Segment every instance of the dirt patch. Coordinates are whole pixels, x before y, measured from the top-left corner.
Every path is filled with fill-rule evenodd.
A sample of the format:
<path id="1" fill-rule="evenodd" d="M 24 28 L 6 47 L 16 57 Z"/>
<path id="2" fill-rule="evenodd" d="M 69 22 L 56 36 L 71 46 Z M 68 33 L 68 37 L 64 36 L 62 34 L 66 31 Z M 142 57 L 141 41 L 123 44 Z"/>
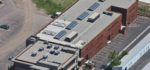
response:
<path id="1" fill-rule="evenodd" d="M 13 1 L 17 8 L 25 9 L 24 8 L 24 0 L 13 0 Z M 36 10 L 34 12 L 38 14 L 43 14 L 41 15 L 47 16 L 46 12 L 44 11 L 46 10 L 36 8 L 36 5 L 32 2 L 33 6 L 32 4 L 34 10 Z M 31 1 L 32 1 L 32 0 L 31 0 Z"/>

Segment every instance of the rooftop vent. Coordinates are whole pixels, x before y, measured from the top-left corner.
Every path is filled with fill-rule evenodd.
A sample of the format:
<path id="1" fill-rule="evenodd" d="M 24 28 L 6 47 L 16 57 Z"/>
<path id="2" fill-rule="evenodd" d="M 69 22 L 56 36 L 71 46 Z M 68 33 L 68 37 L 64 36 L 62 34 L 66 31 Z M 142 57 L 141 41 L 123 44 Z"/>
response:
<path id="1" fill-rule="evenodd" d="M 37 55 L 37 51 L 33 51 L 31 55 L 32 57 L 33 55 L 33 57 Z"/>
<path id="2" fill-rule="evenodd" d="M 42 33 L 44 34 L 53 36 L 57 34 L 56 33 L 52 31 L 48 30 L 44 30 Z"/>
<path id="3" fill-rule="evenodd" d="M 82 43 L 81 41 L 81 45 L 85 45 L 87 43 L 83 41 Z"/>
<path id="4" fill-rule="evenodd" d="M 48 41 L 44 41 L 44 44 L 48 44 L 49 42 Z"/>
<path id="5" fill-rule="evenodd" d="M 53 49 L 49 51 L 51 54 L 52 54 L 56 51 Z"/>
<path id="6" fill-rule="evenodd" d="M 58 50 L 56 49 L 59 49 L 59 45 L 56 45 L 55 44 L 54 49 Z"/>
<path id="7" fill-rule="evenodd" d="M 43 55 L 43 59 L 46 59 L 47 58 L 49 53 L 47 53 Z"/>
<path id="8" fill-rule="evenodd" d="M 64 28 L 66 25 L 65 23 L 55 22 L 54 22 L 50 24 L 52 24 L 52 25 Z"/>
<path id="9" fill-rule="evenodd" d="M 40 47 L 38 51 L 43 51 L 44 49 L 44 47 Z"/>
<path id="10" fill-rule="evenodd" d="M 58 55 L 60 52 L 57 50 L 55 50 L 54 53 L 54 55 Z"/>
<path id="11" fill-rule="evenodd" d="M 39 37 L 38 37 L 31 35 L 26 41 L 26 46 L 27 46 L 36 42 L 39 40 Z"/>
<path id="12" fill-rule="evenodd" d="M 71 50 L 67 48 L 63 48 L 60 50 L 67 53 L 71 53 L 74 54 L 76 52 L 73 50 Z"/>
<path id="13" fill-rule="evenodd" d="M 104 2 L 106 0 L 99 0 L 100 2 Z"/>
<path id="14" fill-rule="evenodd" d="M 52 46 L 51 42 L 50 44 L 49 42 L 47 45 L 47 48 L 51 48 Z"/>
<path id="15" fill-rule="evenodd" d="M 105 11 L 102 13 L 110 16 L 114 15 L 113 14 L 113 13 L 109 11 Z"/>

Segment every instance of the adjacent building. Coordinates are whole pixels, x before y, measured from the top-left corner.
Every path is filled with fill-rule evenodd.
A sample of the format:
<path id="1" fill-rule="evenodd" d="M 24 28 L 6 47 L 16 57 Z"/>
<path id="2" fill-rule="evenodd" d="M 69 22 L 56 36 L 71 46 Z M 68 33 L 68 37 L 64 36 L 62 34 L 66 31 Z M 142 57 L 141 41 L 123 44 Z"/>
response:
<path id="1" fill-rule="evenodd" d="M 51 70 L 70 70 L 76 68 L 76 67 L 81 65 L 87 60 L 93 56 L 104 47 L 104 46 L 108 41 L 113 39 L 119 32 L 125 30 L 122 27 L 127 25 L 134 20 L 137 16 L 138 0 L 114 0 L 116 1 L 110 0 L 101 1 L 95 0 L 79 0 L 79 1 L 62 14 L 56 19 L 51 22 L 51 23 L 34 35 L 36 37 L 30 39 L 30 37 L 27 42 L 27 43 L 31 43 L 25 50 L 15 57 L 12 61 L 14 62 L 15 66 L 15 70 L 37 70 L 42 69 L 42 70 L 46 69 Z M 51 48 L 47 48 L 49 43 L 53 45 Z M 51 50 L 55 51 L 55 52 L 59 54 L 55 55 L 55 53 L 51 53 Z M 39 49 L 40 48 L 45 48 L 41 51 L 38 51 Z M 55 46 L 59 46 L 59 49 L 55 49 Z M 32 54 L 37 54 L 33 57 Z M 46 41 L 48 44 L 44 44 Z"/>
<path id="2" fill-rule="evenodd" d="M 112 70 L 127 70 L 139 60 L 141 56 L 142 57 L 148 50 L 149 52 L 150 46 L 150 33 L 142 39 L 139 43 L 134 46 L 134 48 L 133 48 L 129 51 L 128 55 L 127 55 L 121 59 L 121 65 L 117 66 L 112 68 Z"/>

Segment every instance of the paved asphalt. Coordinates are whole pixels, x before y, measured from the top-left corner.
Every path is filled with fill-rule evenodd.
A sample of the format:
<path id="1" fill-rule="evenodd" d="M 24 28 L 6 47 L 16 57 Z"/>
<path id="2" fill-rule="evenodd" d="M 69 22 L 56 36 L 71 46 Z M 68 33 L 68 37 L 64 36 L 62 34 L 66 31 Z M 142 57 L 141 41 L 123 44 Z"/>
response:
<path id="1" fill-rule="evenodd" d="M 8 29 L 10 30 L 0 30 L 0 47 L 2 47 L 2 43 L 3 44 L 8 41 L 8 39 L 12 37 L 14 35 L 20 30 L 23 25 L 24 21 L 24 17 L 23 13 L 24 13 L 21 9 L 17 9 L 14 5 L 12 1 L 13 0 L 3 0 L 4 6 L 1 6 L 0 9 L 0 24 L 8 24 L 10 28 Z"/>
<path id="2" fill-rule="evenodd" d="M 143 67 L 150 62 L 150 51 L 149 51 L 143 55 L 131 68 L 128 70 L 142 70 Z"/>
<path id="3" fill-rule="evenodd" d="M 8 70 L 8 67 L 12 65 L 13 63 L 9 61 L 8 62 L 8 57 L 10 56 L 14 56 L 18 54 L 18 53 L 24 49 L 25 45 L 25 41 L 27 38 L 28 37 L 32 34 L 34 34 L 47 24 L 50 20 L 50 19 L 46 14 L 46 16 L 40 13 L 35 12 L 38 10 L 34 9 L 31 8 L 35 6 L 31 6 L 34 4 L 27 5 L 30 4 L 27 2 L 32 0 L 21 0 L 21 2 L 23 6 L 23 8 L 20 8 L 16 7 L 16 5 L 13 0 L 3 0 L 4 2 L 4 6 L 1 6 L 0 9 L 0 24 L 8 24 L 10 28 L 8 29 L 10 30 L 6 30 L 0 29 L 0 70 Z M 32 16 L 34 20 L 32 20 L 31 18 L 27 18 L 31 16 Z M 28 23 L 32 21 L 33 21 L 35 21 L 32 23 Z M 29 13 L 30 13 L 33 15 L 27 14 Z M 32 11 L 33 9 L 35 11 Z M 31 13 L 32 12 L 33 12 L 33 14 Z"/>
<path id="4" fill-rule="evenodd" d="M 135 21 L 128 26 L 127 27 L 127 33 L 125 35 L 121 34 L 119 34 L 113 39 L 111 43 L 106 45 L 103 49 L 96 54 L 91 60 L 96 63 L 96 65 L 95 70 L 103 70 L 106 66 L 109 61 L 108 57 L 110 52 L 114 50 L 117 50 L 115 51 L 119 52 L 126 46 L 141 33 L 144 29 L 150 25 L 150 19 L 145 17 L 139 16 Z M 133 45 L 132 43 L 132 46 L 134 45 L 139 41 L 148 33 L 150 32 L 150 29 L 147 31 L 136 41 L 135 42 Z M 126 50 L 129 50 L 133 48 L 133 47 L 130 47 Z"/>

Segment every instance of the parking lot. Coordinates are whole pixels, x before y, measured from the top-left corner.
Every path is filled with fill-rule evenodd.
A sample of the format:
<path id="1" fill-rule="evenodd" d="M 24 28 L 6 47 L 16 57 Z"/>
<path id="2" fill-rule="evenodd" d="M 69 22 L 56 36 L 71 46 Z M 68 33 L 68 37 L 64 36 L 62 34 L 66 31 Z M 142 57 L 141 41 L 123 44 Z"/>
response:
<path id="1" fill-rule="evenodd" d="M 144 29 L 150 25 L 150 19 L 146 17 L 138 16 L 138 17 L 134 22 L 127 26 L 127 33 L 125 35 L 121 34 L 119 34 L 113 39 L 111 43 L 106 45 L 103 49 L 96 54 L 91 60 L 96 63 L 96 65 L 95 70 L 103 70 L 107 65 L 107 64 L 109 61 L 108 57 L 110 52 L 114 50 L 116 50 L 118 52 L 120 51 L 126 46 L 141 33 Z M 143 36 L 147 34 L 146 33 L 150 32 L 148 31 L 146 31 L 142 37 L 145 37 Z M 126 50 L 129 50 L 134 47 L 130 47 Z M 140 38 L 136 41 L 140 41 L 142 38 Z"/>

